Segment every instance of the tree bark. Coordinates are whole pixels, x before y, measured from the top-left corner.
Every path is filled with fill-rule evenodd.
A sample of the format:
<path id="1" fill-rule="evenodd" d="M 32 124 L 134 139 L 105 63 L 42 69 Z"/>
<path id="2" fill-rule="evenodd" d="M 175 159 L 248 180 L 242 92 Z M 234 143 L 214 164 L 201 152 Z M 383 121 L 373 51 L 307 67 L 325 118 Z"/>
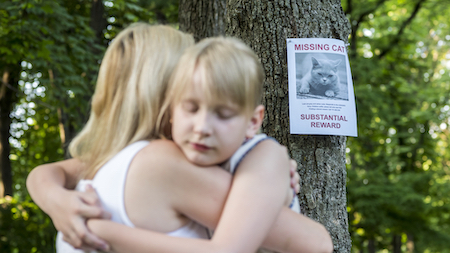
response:
<path id="1" fill-rule="evenodd" d="M 227 6 L 227 24 L 226 34 L 240 38 L 254 49 L 263 63 L 266 74 L 264 103 L 266 107 L 266 117 L 263 124 L 263 132 L 275 138 L 288 148 L 292 157 L 298 162 L 301 179 L 301 190 L 299 197 L 303 213 L 325 225 L 332 237 L 334 245 L 334 252 L 351 252 L 351 241 L 348 229 L 348 217 L 346 207 L 346 173 L 345 160 L 346 136 L 313 136 L 291 135 L 289 129 L 288 77 L 286 43 L 286 38 L 333 38 L 340 39 L 347 43 L 350 32 L 350 26 L 342 9 L 340 1 L 336 0 L 288 0 L 229 0 Z"/>
<path id="2" fill-rule="evenodd" d="M 368 253 L 374 253 L 376 252 L 375 241 L 374 239 L 369 239 L 368 244 Z"/>
<path id="3" fill-rule="evenodd" d="M 402 246 L 401 235 L 395 234 L 397 235 L 393 235 L 392 245 L 393 247 L 393 251 L 391 252 L 396 253 L 400 253 L 402 252 L 401 247 Z"/>
<path id="4" fill-rule="evenodd" d="M 180 30 L 189 33 L 193 34 L 195 40 L 197 41 L 203 38 L 224 35 L 226 25 L 224 20 L 226 13 L 226 0 L 180 0 L 179 5 L 179 16 Z"/>
<path id="5" fill-rule="evenodd" d="M 99 0 L 93 0 L 91 4 L 90 17 L 90 21 L 89 25 L 95 33 L 95 36 L 98 44 L 103 44 L 103 30 L 106 28 L 107 24 L 106 18 L 105 18 L 103 1 Z"/>
<path id="6" fill-rule="evenodd" d="M 193 34 L 196 40 L 212 36 L 222 35 L 225 31 L 226 35 L 238 37 L 253 48 L 263 63 L 266 74 L 264 103 L 266 107 L 266 117 L 263 124 L 263 132 L 275 138 L 288 148 L 292 157 L 297 161 L 301 178 L 301 191 L 299 198 L 303 213 L 325 225 L 331 234 L 334 244 L 334 252 L 350 252 L 351 246 L 350 235 L 348 231 L 348 217 L 346 207 L 346 186 L 345 149 L 346 136 L 302 136 L 289 134 L 288 80 L 286 42 L 286 38 L 335 38 L 340 39 L 347 43 L 350 32 L 350 25 L 344 14 L 339 0 L 229 0 L 224 7 L 225 0 L 180 0 L 179 9 L 180 30 Z"/>
<path id="7" fill-rule="evenodd" d="M 409 253 L 413 253 L 414 251 L 414 236 L 412 234 L 408 234 L 407 237 L 407 241 L 406 245 L 407 251 Z"/>
<path id="8" fill-rule="evenodd" d="M 89 115 L 88 111 L 79 111 L 77 120 L 63 109 L 68 106 L 66 95 L 56 98 L 61 101 L 61 105 L 57 109 L 62 147 L 65 151 L 65 156 L 69 158 L 70 156 L 66 148 L 70 142 L 76 135 L 79 129 L 76 129 L 76 121 L 80 121 L 81 117 L 82 122 L 86 122 Z M 97 47 L 93 44 L 90 49 L 93 55 L 102 55 L 100 48 L 108 45 L 107 44 L 104 38 L 104 31 L 107 27 L 108 23 L 105 16 L 105 10 L 103 1 L 99 0 L 93 0 L 90 7 L 90 20 L 89 25 L 95 34 L 95 44 L 101 47 Z M 91 98 L 94 91 L 94 86 L 90 86 L 91 88 L 87 94 L 82 95 L 86 103 L 90 103 Z M 49 74 L 50 82 L 53 83 L 53 80 L 61 76 L 61 73 L 49 69 Z M 95 76 L 98 74 L 94 71 L 87 76 Z M 57 89 L 59 87 L 52 86 Z M 59 94 L 65 94 L 63 92 Z"/>
<path id="9" fill-rule="evenodd" d="M 1 197 L 8 195 L 13 196 L 13 186 L 11 162 L 9 158 L 10 152 L 10 146 L 9 141 L 11 120 L 10 115 L 16 101 L 17 96 L 14 89 L 17 89 L 18 83 L 17 77 L 19 76 L 20 70 L 20 64 L 10 70 L 6 69 L 2 72 L 2 78 L 0 88 L 0 160 L 1 182 L 3 186 Z"/>

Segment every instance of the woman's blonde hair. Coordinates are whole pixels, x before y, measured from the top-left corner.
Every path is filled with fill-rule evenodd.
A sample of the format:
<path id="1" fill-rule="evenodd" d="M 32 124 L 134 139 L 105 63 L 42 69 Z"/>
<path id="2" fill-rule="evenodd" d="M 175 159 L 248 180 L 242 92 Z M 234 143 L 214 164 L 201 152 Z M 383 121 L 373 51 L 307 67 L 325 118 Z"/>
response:
<path id="1" fill-rule="evenodd" d="M 69 146 L 69 150 L 72 156 L 86 163 L 88 168 L 81 177 L 88 178 L 93 177 L 100 167 L 126 146 L 139 140 L 157 138 L 155 129 L 157 117 L 160 111 L 169 78 L 183 51 L 194 43 L 193 37 L 167 26 L 153 25 L 137 23 L 130 26 L 119 33 L 109 46 L 101 63 L 96 88 L 92 100 L 91 111 L 89 119 L 82 131 L 76 136 Z"/>
<path id="2" fill-rule="evenodd" d="M 241 41 L 235 38 L 216 37 L 204 39 L 194 46 L 186 50 L 177 65 L 169 81 L 166 98 L 162 107 L 158 120 L 158 130 L 161 135 L 170 138 L 169 124 L 171 106 L 179 101 L 188 89 L 192 88 L 195 73 L 200 75 L 200 82 L 195 84 L 200 86 L 205 97 L 208 101 L 221 101 L 225 100 L 239 106 L 242 111 L 249 114 L 260 104 L 263 90 L 263 82 L 265 77 L 263 68 L 258 58 L 251 48 L 250 48 Z"/>

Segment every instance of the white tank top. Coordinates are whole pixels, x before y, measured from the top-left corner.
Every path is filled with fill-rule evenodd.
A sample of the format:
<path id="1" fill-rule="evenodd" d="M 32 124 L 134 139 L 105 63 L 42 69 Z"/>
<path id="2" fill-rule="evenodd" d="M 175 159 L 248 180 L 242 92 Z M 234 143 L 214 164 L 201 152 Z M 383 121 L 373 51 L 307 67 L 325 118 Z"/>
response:
<path id="1" fill-rule="evenodd" d="M 92 180 L 80 180 L 76 188 L 79 191 L 84 191 L 87 184 L 89 184 L 93 186 L 100 198 L 103 208 L 111 214 L 111 220 L 131 227 L 135 227 L 128 217 L 126 213 L 124 201 L 124 192 L 127 173 L 132 160 L 139 151 L 148 145 L 149 141 L 138 141 L 128 146 L 122 150 L 104 165 L 101 167 Z M 191 220 L 188 224 L 174 231 L 167 233 L 169 236 L 209 239 L 208 231 L 205 227 Z M 84 253 L 84 251 L 75 249 L 69 244 L 62 240 L 62 233 L 58 232 L 56 243 L 57 253 Z"/>

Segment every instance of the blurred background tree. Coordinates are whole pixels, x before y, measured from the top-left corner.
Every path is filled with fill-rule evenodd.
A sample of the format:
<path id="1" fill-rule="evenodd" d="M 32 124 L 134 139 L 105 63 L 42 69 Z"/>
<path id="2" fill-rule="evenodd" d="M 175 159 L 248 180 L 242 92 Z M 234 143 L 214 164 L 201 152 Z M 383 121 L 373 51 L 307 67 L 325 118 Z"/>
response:
<path id="1" fill-rule="evenodd" d="M 342 5 L 352 26 L 352 33 L 349 39 L 349 55 L 354 81 L 358 115 L 359 137 L 347 139 L 348 189 L 348 211 L 354 252 L 450 252 L 450 155 L 449 151 L 450 37 L 450 2 L 443 0 L 343 0 Z M 107 45 L 121 29 L 131 23 L 140 21 L 178 26 L 178 0 L 119 0 L 113 1 L 89 0 L 0 0 L 0 72 L 2 76 L 0 87 L 0 163 L 1 175 L 0 200 L 0 252 L 53 252 L 55 230 L 50 220 L 29 198 L 25 185 L 25 179 L 30 170 L 40 164 L 64 159 L 66 145 L 86 121 L 99 63 Z"/>
<path id="2" fill-rule="evenodd" d="M 0 231 L 0 252 L 54 252 L 54 242 L 55 230 L 50 220 L 31 200 L 26 190 L 25 181 L 30 170 L 40 164 L 64 159 L 67 144 L 81 128 L 87 119 L 90 99 L 92 94 L 99 65 L 104 51 L 110 40 L 128 24 L 139 21 L 154 23 L 163 23 L 176 25 L 178 1 L 120 0 L 115 1 L 87 0 L 0 0 L 0 69 L 2 76 L 0 91 L 0 135 L 1 139 L 0 152 L 1 179 L 0 184 Z"/>
<path id="3" fill-rule="evenodd" d="M 358 116 L 358 126 L 359 138 L 348 138 L 348 208 L 354 252 L 450 252 L 449 152 L 448 145 L 449 104 L 450 32 L 448 16 L 450 12 L 450 2 L 435 0 L 392 1 L 380 0 L 364 1 L 346 0 L 341 3 L 352 25 L 349 49 L 350 62 L 354 79 Z"/>

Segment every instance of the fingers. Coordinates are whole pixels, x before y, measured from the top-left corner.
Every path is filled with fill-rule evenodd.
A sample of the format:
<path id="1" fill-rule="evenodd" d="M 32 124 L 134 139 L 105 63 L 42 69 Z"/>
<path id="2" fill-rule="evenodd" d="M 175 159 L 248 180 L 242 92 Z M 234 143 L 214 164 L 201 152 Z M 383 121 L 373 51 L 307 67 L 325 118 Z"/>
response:
<path id="1" fill-rule="evenodd" d="M 110 219 L 111 217 L 110 213 L 107 212 L 102 208 L 100 200 L 95 190 L 91 185 L 87 185 L 86 187 L 86 191 L 85 192 L 81 192 L 80 191 L 79 196 L 82 201 L 82 203 L 79 207 L 79 215 L 80 215 L 86 218 L 91 218 Z"/>
<path id="2" fill-rule="evenodd" d="M 296 194 L 298 194 L 300 191 L 300 184 L 298 183 L 296 184 L 295 185 L 293 188 Z"/>
<path id="3" fill-rule="evenodd" d="M 89 189 L 88 192 L 84 192 L 68 191 L 67 193 L 59 203 L 60 205 L 56 206 L 58 209 L 51 218 L 56 228 L 64 235 L 62 239 L 77 249 L 92 250 L 107 249 L 109 246 L 102 240 L 89 231 L 86 225 L 86 218 L 94 217 L 99 218 L 110 218 L 110 216 L 101 206 L 97 195 L 93 189 Z"/>
<path id="4" fill-rule="evenodd" d="M 294 189 L 295 193 L 297 193 L 298 194 L 300 190 L 300 176 L 298 172 L 297 171 L 297 165 L 296 161 L 291 159 L 290 162 L 290 168 L 291 188 Z"/>
<path id="5" fill-rule="evenodd" d="M 90 233 L 84 236 L 84 241 L 77 237 L 73 237 L 71 238 L 64 236 L 63 239 L 65 241 L 71 245 L 76 249 L 79 249 L 87 251 L 97 251 L 95 250 L 109 251 L 110 247 L 107 243 L 102 240 L 94 235 Z"/>
<path id="6" fill-rule="evenodd" d="M 290 169 L 291 175 L 297 171 L 297 162 L 295 160 L 291 159 L 290 160 Z"/>
<path id="7" fill-rule="evenodd" d="M 62 239 L 77 249 L 90 250 L 100 250 L 107 251 L 109 250 L 109 246 L 106 242 L 95 235 L 88 230 L 84 221 L 84 220 L 80 219 L 74 226 L 72 230 L 65 234 Z"/>
<path id="8" fill-rule="evenodd" d="M 96 206 L 84 205 L 80 205 L 77 212 L 80 216 L 87 218 L 94 218 L 105 219 L 109 219 L 111 218 L 111 214 L 103 209 L 102 207 Z"/>
<path id="9" fill-rule="evenodd" d="M 102 206 L 99 198 L 95 190 L 92 186 L 93 185 L 86 185 L 86 187 L 84 192 L 85 193 L 81 195 L 84 202 L 90 205 Z"/>
<path id="10" fill-rule="evenodd" d="M 83 245 L 83 243 L 82 239 L 86 230 L 86 227 L 82 227 L 84 222 L 81 222 L 81 225 L 77 226 L 78 225 L 74 225 L 71 230 L 66 230 L 63 234 L 63 240 L 71 245 L 75 248 L 77 249 L 94 250 L 87 245 Z"/>
<path id="11" fill-rule="evenodd" d="M 91 247 L 105 251 L 109 251 L 109 245 L 104 241 L 95 235 L 90 232 L 89 232 L 84 235 L 83 240 L 85 246 Z"/>

